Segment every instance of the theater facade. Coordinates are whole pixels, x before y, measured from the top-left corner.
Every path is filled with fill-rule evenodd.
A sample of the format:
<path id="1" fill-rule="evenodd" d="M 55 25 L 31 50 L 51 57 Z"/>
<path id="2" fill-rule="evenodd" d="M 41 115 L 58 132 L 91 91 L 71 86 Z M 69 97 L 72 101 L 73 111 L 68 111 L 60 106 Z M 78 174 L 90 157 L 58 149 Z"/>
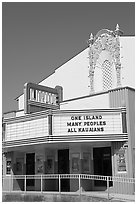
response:
<path id="1" fill-rule="evenodd" d="M 115 31 L 102 28 L 94 37 L 92 33 L 88 42 L 88 47 L 65 63 L 56 69 L 54 73 L 37 84 L 28 82 L 24 86 L 24 92 L 16 98 L 18 105 L 18 110 L 9 112 L 3 115 L 3 176 L 26 175 L 41 175 L 74 174 L 95 175 L 131 178 L 135 178 L 135 100 L 134 77 L 134 37 L 130 37 L 122 36 L 122 32 L 117 24 Z M 101 181 L 92 182 L 87 180 L 81 183 L 82 189 L 86 191 L 99 190 L 106 190 L 106 185 Z M 76 191 L 76 185 L 74 180 L 64 179 L 61 184 L 61 191 Z M 37 180 L 32 179 L 26 182 L 26 190 L 37 190 L 39 185 Z M 23 183 L 15 179 L 11 185 L 11 190 L 15 188 L 19 190 L 23 190 Z M 43 189 L 47 188 L 51 191 L 56 190 L 58 184 L 52 180 L 45 187 L 43 182 Z M 3 188 L 5 191 L 9 184 L 7 180 L 3 180 Z M 119 188 L 112 181 L 109 185 L 113 188 Z M 131 193 L 135 193 L 132 187 L 131 189 Z M 128 191 L 125 186 L 125 194 Z"/>

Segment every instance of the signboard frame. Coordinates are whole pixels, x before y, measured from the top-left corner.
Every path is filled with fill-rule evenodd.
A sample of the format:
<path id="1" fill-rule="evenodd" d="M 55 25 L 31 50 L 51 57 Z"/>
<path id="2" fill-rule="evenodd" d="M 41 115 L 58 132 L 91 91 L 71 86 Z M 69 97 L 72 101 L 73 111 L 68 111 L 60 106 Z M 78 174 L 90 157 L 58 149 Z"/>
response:
<path id="1" fill-rule="evenodd" d="M 26 114 L 43 110 L 48 109 L 59 109 L 59 104 L 63 99 L 63 89 L 61 86 L 57 86 L 54 88 L 49 87 L 40 85 L 33 83 L 32 83 L 29 82 L 24 85 L 24 111 Z"/>

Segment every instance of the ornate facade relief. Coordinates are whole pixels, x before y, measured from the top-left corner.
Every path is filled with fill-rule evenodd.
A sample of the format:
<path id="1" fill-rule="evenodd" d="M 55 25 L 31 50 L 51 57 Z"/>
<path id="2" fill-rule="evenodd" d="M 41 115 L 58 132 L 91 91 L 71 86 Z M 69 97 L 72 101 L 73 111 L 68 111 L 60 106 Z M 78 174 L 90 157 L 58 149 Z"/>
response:
<path id="1" fill-rule="evenodd" d="M 111 65 L 114 63 L 116 72 L 117 80 L 117 87 L 121 86 L 121 72 L 120 53 L 120 44 L 119 37 L 122 32 L 122 31 L 119 30 L 119 26 L 117 25 L 115 31 L 111 31 L 106 29 L 100 30 L 94 38 L 92 33 L 91 33 L 89 41 L 89 69 L 90 87 L 90 94 L 94 93 L 94 75 L 98 59 L 99 59 L 100 55 L 104 50 L 110 53 L 108 54 L 111 56 L 112 62 L 108 62 L 107 60 L 107 65 L 109 64 L 108 68 L 109 67 L 108 71 L 109 73 L 111 69 L 110 66 Z M 102 74 L 103 80 L 106 80 L 107 77 L 105 75 L 108 75 L 107 72 L 106 67 L 103 76 Z M 107 83 L 112 85 L 111 78 L 110 76 L 110 79 L 107 79 L 108 81 Z M 104 71 L 104 67 L 105 59 L 101 67 L 102 68 L 102 72 Z M 103 81 L 103 85 L 102 89 L 106 89 L 104 85 L 107 82 Z M 108 89 L 114 87 L 109 86 L 108 85 Z"/>

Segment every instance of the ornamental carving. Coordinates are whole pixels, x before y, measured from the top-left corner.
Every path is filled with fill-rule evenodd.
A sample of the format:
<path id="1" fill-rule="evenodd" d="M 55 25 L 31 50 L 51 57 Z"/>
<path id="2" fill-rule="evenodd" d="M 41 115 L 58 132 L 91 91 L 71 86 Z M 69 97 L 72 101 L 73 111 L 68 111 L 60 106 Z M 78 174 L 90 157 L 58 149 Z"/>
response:
<path id="1" fill-rule="evenodd" d="M 121 86 L 121 72 L 120 53 L 120 48 L 119 35 L 123 32 L 119 30 L 119 26 L 117 25 L 115 31 L 111 31 L 106 29 L 100 30 L 94 38 L 92 33 L 91 32 L 90 38 L 88 42 L 89 42 L 89 68 L 90 86 L 90 93 L 92 94 L 94 91 L 94 74 L 96 66 L 97 61 L 99 58 L 102 51 L 104 50 L 108 51 L 111 56 L 113 62 L 115 66 L 117 78 L 117 85 L 118 87 Z"/>

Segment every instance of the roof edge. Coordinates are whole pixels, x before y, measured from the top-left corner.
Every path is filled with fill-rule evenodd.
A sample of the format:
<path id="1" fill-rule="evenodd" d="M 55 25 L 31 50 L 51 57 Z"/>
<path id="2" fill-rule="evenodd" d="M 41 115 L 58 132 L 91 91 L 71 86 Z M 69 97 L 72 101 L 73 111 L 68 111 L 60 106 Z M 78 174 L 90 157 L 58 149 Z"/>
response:
<path id="1" fill-rule="evenodd" d="M 103 94 L 108 93 L 115 90 L 122 89 L 126 89 L 124 88 L 129 89 L 131 89 L 129 90 L 135 91 L 135 88 L 129 87 L 130 86 L 126 86 L 122 87 L 119 87 L 107 90 L 107 91 L 98 92 L 93 94 L 83 96 L 79 97 L 66 100 L 62 101 L 61 104 L 65 102 L 67 102 L 81 99 L 94 96 Z"/>

